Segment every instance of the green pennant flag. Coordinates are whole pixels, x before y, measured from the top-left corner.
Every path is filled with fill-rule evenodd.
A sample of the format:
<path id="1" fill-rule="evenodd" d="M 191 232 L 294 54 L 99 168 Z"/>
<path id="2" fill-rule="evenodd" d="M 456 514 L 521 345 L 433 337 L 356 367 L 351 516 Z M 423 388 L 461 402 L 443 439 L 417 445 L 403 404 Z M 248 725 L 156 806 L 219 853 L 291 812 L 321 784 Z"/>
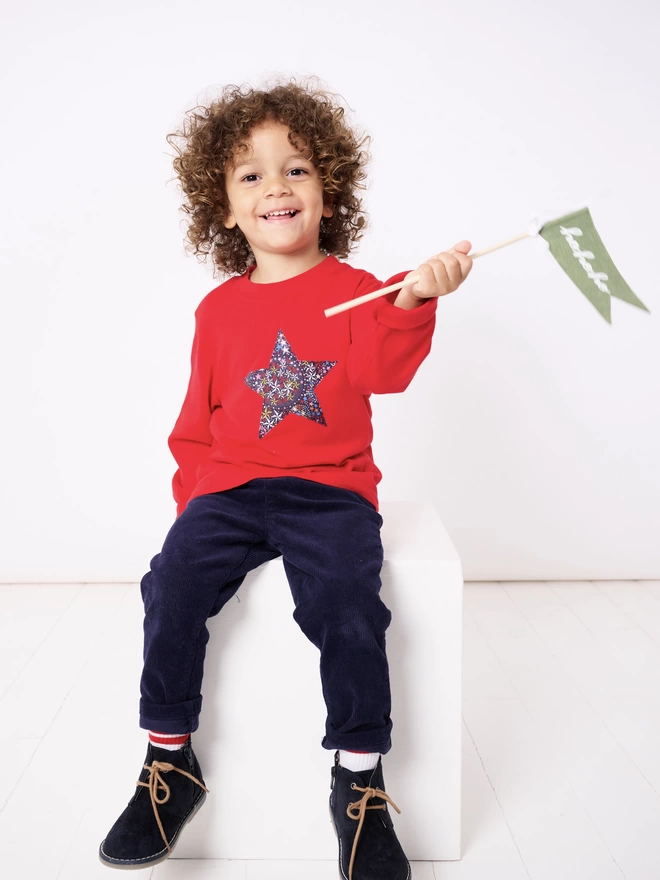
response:
<path id="1" fill-rule="evenodd" d="M 539 231 L 539 235 L 549 243 L 551 253 L 565 272 L 605 319 L 611 324 L 611 297 L 615 297 L 646 311 L 651 312 L 632 291 L 616 268 L 595 227 L 588 207 L 545 224 Z"/>

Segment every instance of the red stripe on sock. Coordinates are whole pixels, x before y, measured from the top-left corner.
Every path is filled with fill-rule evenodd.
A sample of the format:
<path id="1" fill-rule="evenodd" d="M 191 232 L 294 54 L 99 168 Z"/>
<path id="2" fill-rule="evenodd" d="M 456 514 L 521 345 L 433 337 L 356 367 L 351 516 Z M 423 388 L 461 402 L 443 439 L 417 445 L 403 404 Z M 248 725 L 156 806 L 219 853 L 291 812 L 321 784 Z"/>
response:
<path id="1" fill-rule="evenodd" d="M 157 732 L 149 731 L 149 738 L 152 743 L 158 744 L 177 745 L 184 744 L 188 741 L 190 734 L 175 735 L 177 736 L 160 734 Z"/>

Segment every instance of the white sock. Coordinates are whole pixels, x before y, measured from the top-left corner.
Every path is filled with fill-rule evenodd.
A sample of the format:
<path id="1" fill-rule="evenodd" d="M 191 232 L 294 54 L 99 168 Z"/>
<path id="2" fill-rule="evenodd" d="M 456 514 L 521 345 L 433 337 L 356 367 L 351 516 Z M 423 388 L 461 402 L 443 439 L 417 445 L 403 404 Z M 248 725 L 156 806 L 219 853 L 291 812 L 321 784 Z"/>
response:
<path id="1" fill-rule="evenodd" d="M 172 751 L 181 749 L 190 738 L 190 734 L 171 734 L 149 731 L 149 739 L 152 744 L 160 748 Z"/>
<path id="2" fill-rule="evenodd" d="M 377 765 L 381 753 L 362 753 L 343 750 L 339 750 L 339 761 L 341 766 L 353 772 L 359 772 L 374 769 Z"/>

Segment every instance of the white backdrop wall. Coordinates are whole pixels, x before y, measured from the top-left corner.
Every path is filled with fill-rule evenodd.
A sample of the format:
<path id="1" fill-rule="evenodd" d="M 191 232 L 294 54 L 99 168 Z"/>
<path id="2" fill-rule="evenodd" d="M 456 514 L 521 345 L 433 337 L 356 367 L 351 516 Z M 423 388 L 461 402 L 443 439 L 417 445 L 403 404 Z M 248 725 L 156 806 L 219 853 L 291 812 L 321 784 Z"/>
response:
<path id="1" fill-rule="evenodd" d="M 116 1 L 110 5 L 29 0 L 2 14 L 2 199 L 2 480 L 0 581 L 138 581 L 176 516 L 169 483 L 176 466 L 166 445 L 188 385 L 194 307 L 219 282 L 210 267 L 183 252 L 184 221 L 165 134 L 178 127 L 187 109 L 213 98 L 225 83 L 263 83 L 268 75 L 317 75 L 346 101 L 373 138 L 370 187 L 365 196 L 372 226 L 352 262 L 384 279 L 467 237 L 477 249 L 526 230 L 533 213 L 545 220 L 587 205 L 618 268 L 652 315 L 615 300 L 609 327 L 540 245 L 528 240 L 478 260 L 466 285 L 440 301 L 433 350 L 405 395 L 374 398 L 377 461 L 384 472 L 381 498 L 433 501 L 459 551 L 467 580 L 660 578 L 660 303 L 657 260 L 660 135 L 659 5 L 651 0 L 524 2 L 306 2 Z"/>

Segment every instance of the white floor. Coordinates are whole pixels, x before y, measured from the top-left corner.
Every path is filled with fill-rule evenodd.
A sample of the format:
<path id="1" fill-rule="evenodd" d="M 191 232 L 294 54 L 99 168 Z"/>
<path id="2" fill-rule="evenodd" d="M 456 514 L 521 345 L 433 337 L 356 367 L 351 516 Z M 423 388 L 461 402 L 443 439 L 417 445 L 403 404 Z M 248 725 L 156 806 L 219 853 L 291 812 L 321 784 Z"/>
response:
<path id="1" fill-rule="evenodd" d="M 659 880 L 660 868 L 660 582 L 469 583 L 465 585 L 464 654 L 463 858 L 457 862 L 413 863 L 413 880 Z M 73 585 L 0 585 L 0 871 L 11 880 L 89 880 L 116 877 L 97 861 L 97 846 L 133 790 L 115 770 L 125 760 L 131 774 L 144 755 L 145 733 L 136 727 L 135 691 L 126 685 L 140 666 L 141 605 L 138 585 Z M 196 862 L 173 858 L 154 869 L 130 873 L 137 880 L 338 880 L 336 862 Z"/>

